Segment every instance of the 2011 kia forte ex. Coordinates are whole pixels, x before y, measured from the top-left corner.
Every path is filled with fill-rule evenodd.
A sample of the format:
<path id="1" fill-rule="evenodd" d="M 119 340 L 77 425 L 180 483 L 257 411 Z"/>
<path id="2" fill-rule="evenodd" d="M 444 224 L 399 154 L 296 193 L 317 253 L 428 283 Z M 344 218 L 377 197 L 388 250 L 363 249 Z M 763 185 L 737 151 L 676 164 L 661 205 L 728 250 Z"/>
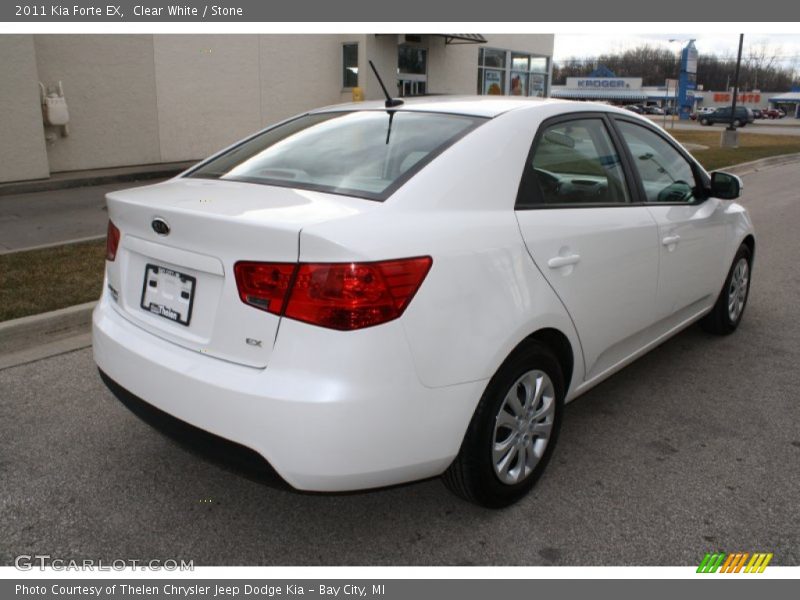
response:
<path id="1" fill-rule="evenodd" d="M 301 490 L 336 491 L 377 487 L 441 475 L 454 492 L 484 506 L 501 507 L 520 499 L 540 477 L 554 449 L 565 404 L 696 320 L 720 335 L 736 330 L 747 302 L 755 245 L 754 230 L 745 208 L 732 201 L 740 195 L 741 180 L 721 171 L 709 175 L 673 138 L 644 118 L 610 106 L 549 100 L 440 97 L 327 107 L 284 121 L 224 150 L 167 182 L 108 194 L 109 223 L 104 291 L 93 315 L 94 358 L 111 390 L 132 396 L 180 420 L 256 451 L 291 485 Z"/>

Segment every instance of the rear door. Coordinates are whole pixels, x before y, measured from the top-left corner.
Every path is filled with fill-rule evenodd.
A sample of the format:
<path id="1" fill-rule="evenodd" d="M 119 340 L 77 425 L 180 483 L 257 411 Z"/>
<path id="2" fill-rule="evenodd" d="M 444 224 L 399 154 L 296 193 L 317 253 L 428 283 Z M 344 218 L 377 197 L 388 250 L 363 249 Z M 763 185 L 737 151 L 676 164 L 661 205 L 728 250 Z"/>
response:
<path id="1" fill-rule="evenodd" d="M 528 251 L 539 269 L 559 296 L 574 321 L 582 344 L 588 379 L 603 372 L 641 347 L 643 334 L 654 321 L 658 267 L 657 225 L 647 208 L 633 203 L 636 196 L 628 182 L 630 175 L 629 166 L 623 162 L 608 118 L 601 113 L 582 113 L 545 121 L 540 127 L 527 160 L 517 199 L 516 214 Z"/>
<path id="2" fill-rule="evenodd" d="M 721 273 L 725 273 L 724 256 L 726 230 L 724 220 L 724 202 L 714 198 L 707 198 L 704 189 L 703 174 L 688 156 L 662 133 L 652 127 L 627 119 L 615 117 L 615 123 L 630 155 L 630 161 L 639 175 L 645 202 L 659 227 L 660 262 L 658 292 L 658 319 L 678 320 L 691 316 L 714 302 L 719 291 Z"/>

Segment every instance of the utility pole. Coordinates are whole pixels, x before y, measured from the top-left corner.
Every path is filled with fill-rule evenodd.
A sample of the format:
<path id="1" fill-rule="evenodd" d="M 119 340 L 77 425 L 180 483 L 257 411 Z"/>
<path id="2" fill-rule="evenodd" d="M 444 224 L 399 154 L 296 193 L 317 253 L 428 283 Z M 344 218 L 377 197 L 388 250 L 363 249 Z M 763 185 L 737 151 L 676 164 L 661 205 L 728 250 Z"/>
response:
<path id="1" fill-rule="evenodd" d="M 734 124 L 736 117 L 736 110 L 738 90 L 738 83 L 744 35 L 740 33 L 737 61 L 734 76 L 733 89 L 732 93 L 733 97 L 731 109 L 730 124 L 722 133 L 721 142 L 721 147 L 738 147 L 738 132 Z"/>
<path id="2" fill-rule="evenodd" d="M 735 113 L 737 101 L 740 67 L 743 44 L 743 34 L 740 34 L 738 52 L 737 61 L 734 75 L 733 96 L 731 116 L 729 130 L 735 130 L 734 122 L 736 119 Z"/>

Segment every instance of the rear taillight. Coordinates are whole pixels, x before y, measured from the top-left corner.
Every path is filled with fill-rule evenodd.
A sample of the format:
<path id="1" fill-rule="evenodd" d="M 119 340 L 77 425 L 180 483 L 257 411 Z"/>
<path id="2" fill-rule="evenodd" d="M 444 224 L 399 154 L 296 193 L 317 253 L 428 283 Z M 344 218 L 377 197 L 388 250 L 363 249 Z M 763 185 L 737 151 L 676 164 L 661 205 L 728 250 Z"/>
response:
<path id="1" fill-rule="evenodd" d="M 116 256 L 120 239 L 120 231 L 109 219 L 107 229 L 106 252 L 106 261 L 114 261 Z"/>
<path id="2" fill-rule="evenodd" d="M 243 302 L 293 319 L 328 328 L 340 330 L 354 330 L 381 324 L 400 317 L 424 280 L 432 264 L 430 256 L 405 259 L 365 263 L 332 263 L 295 265 L 240 262 L 234 268 L 240 296 Z"/>
<path id="3" fill-rule="evenodd" d="M 248 262 L 237 262 L 234 267 L 235 277 L 240 298 L 244 303 L 275 314 L 281 314 L 297 264 Z"/>

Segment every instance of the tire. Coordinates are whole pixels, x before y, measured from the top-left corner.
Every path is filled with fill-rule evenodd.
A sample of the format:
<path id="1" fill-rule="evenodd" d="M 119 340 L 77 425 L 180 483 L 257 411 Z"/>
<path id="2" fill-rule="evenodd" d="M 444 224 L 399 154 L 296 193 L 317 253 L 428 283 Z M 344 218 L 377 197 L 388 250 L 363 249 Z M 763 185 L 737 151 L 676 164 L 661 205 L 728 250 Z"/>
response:
<path id="1" fill-rule="evenodd" d="M 731 266 L 722 289 L 712 311 L 700 321 L 701 326 L 708 332 L 720 335 L 727 335 L 733 333 L 741 321 L 746 305 L 749 293 L 752 269 L 752 254 L 748 245 L 742 244 L 739 248 Z M 742 273 L 745 279 L 742 284 Z"/>
<path id="2" fill-rule="evenodd" d="M 458 455 L 443 476 L 444 483 L 454 494 L 481 506 L 494 509 L 507 507 L 525 496 L 543 473 L 555 447 L 562 419 L 565 388 L 562 369 L 554 354 L 545 346 L 533 339 L 522 343 L 506 360 L 487 385 L 470 423 Z M 522 419 L 514 419 L 514 412 L 522 415 Z M 521 411 L 514 409 L 514 397 Z M 530 457 L 527 462 L 522 459 L 523 448 L 525 457 Z M 520 393 L 525 400 L 520 403 Z"/>
<path id="3" fill-rule="evenodd" d="M 709 126 L 710 124 L 709 120 L 705 118 L 704 118 L 699 122 L 704 126 Z"/>
<path id="4" fill-rule="evenodd" d="M 733 122 L 734 127 L 738 128 L 742 127 L 742 124 L 740 120 L 739 119 L 735 119 Z"/>

